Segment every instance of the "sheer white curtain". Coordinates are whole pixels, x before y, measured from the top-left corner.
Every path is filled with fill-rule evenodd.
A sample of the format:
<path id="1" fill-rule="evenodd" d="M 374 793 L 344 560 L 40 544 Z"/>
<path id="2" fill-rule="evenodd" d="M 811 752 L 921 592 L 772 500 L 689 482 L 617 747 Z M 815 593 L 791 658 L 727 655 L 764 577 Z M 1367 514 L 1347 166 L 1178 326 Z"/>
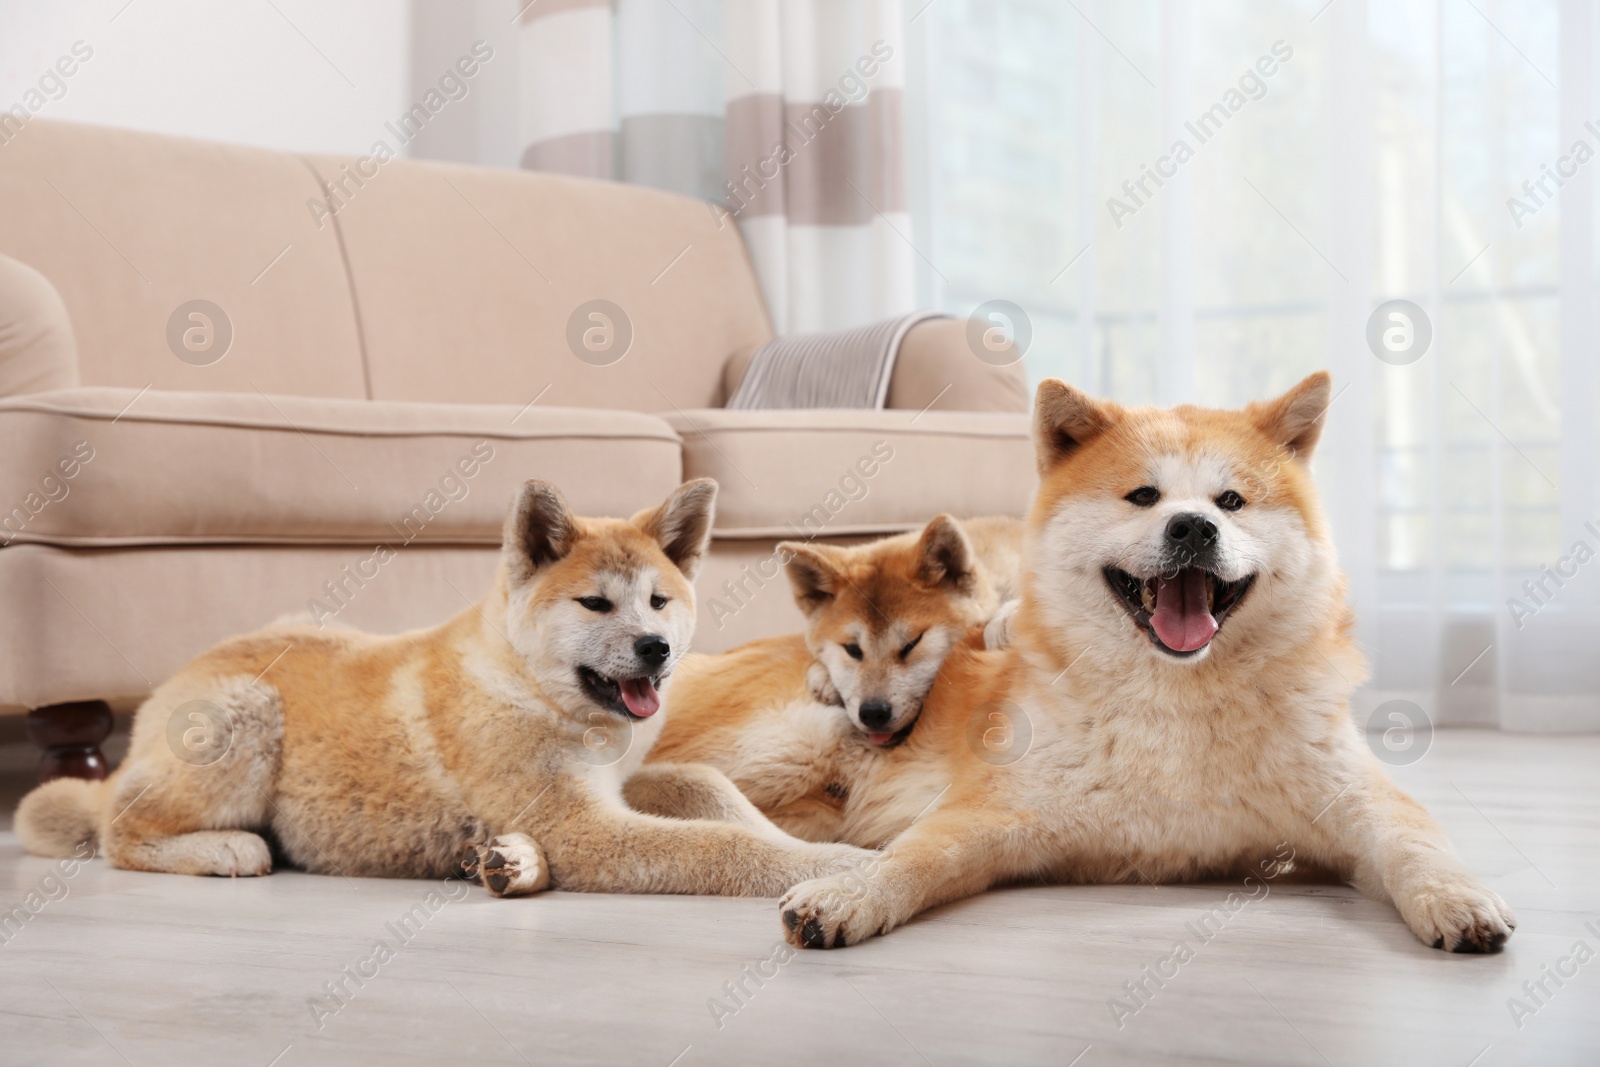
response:
<path id="1" fill-rule="evenodd" d="M 620 178 L 704 196 L 735 209 L 781 333 L 849 327 L 921 304 L 965 314 L 991 298 L 1017 303 L 1032 320 L 1031 376 L 1058 375 L 1123 402 L 1236 404 L 1280 390 L 1318 367 L 1334 371 L 1337 393 L 1317 467 L 1374 674 L 1356 707 L 1363 719 L 1387 700 L 1409 700 L 1429 722 L 1541 730 L 1600 730 L 1600 495 L 1597 491 L 1596 171 L 1600 169 L 1600 32 L 1589 0 L 772 0 L 546 0 L 519 8 L 522 165 Z M 818 138 L 802 125 L 830 90 L 846 99 Z M 753 188 L 749 176 L 782 143 L 788 158 Z M 1410 352 L 1373 346 L 1386 328 L 1411 336 Z"/>
<path id="2" fill-rule="evenodd" d="M 1595 9 L 1587 0 L 1300 0 L 1144 0 L 937 0 L 908 22 L 908 147 L 922 302 L 965 314 L 985 299 L 1012 299 L 1033 319 L 1032 376 L 1060 375 L 1125 402 L 1235 404 L 1282 389 L 1317 367 L 1333 370 L 1337 392 L 1317 469 L 1374 670 L 1356 714 L 1404 698 L 1436 725 L 1477 723 L 1522 730 L 1600 730 L 1600 499 L 1596 493 L 1595 169 L 1600 168 Z M 1410 352 L 1368 343 L 1375 312 L 1398 347 L 1410 330 Z"/>

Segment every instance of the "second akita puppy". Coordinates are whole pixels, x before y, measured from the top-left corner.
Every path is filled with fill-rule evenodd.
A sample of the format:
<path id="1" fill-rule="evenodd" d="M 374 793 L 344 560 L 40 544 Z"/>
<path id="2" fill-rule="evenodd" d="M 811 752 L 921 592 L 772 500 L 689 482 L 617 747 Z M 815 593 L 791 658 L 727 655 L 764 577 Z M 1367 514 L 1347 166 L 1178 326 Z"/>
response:
<path id="1" fill-rule="evenodd" d="M 300 625 L 281 625 L 218 645 L 161 685 L 137 713 L 129 757 L 106 782 L 56 779 L 24 797 L 15 821 L 20 840 L 35 854 L 66 855 L 82 841 L 96 839 L 115 867 L 189 874 L 263 875 L 271 870 L 268 834 L 290 863 L 314 872 L 430 879 L 456 873 L 465 842 L 481 842 L 474 864 L 491 893 L 514 896 L 553 886 L 589 891 L 774 895 L 797 880 L 842 871 L 871 856 L 852 847 L 797 842 L 766 821 L 721 774 L 707 767 L 641 766 L 663 723 L 662 687 L 690 642 L 695 616 L 692 580 L 709 540 L 716 484 L 704 478 L 681 486 L 659 507 L 626 520 L 577 518 L 549 484 L 530 480 L 509 509 L 498 578 L 485 599 L 437 628 L 386 637 Z"/>
<path id="2" fill-rule="evenodd" d="M 792 542 L 779 543 L 795 598 L 807 621 L 804 639 L 814 661 L 806 674 L 813 693 L 821 702 L 843 705 L 851 722 L 875 745 L 893 746 L 908 736 L 945 655 L 976 625 L 988 624 L 1002 607 L 1019 595 L 1023 523 L 1018 518 L 992 517 L 958 520 L 941 513 L 922 529 L 848 547 Z"/>
<path id="3" fill-rule="evenodd" d="M 904 825 L 902 815 L 891 807 L 853 803 L 852 786 L 867 794 L 867 781 L 915 761 L 917 720 L 927 693 L 952 649 L 981 641 L 981 629 L 1016 590 L 1020 579 L 1022 522 L 1008 518 L 955 519 L 940 514 L 923 529 L 847 548 L 787 542 L 780 545 L 797 602 L 808 619 L 806 633 L 757 640 L 723 654 L 686 656 L 674 684 L 674 713 L 650 759 L 711 764 L 728 775 L 761 811 L 787 832 L 812 841 L 837 840 L 874 848 Z"/>

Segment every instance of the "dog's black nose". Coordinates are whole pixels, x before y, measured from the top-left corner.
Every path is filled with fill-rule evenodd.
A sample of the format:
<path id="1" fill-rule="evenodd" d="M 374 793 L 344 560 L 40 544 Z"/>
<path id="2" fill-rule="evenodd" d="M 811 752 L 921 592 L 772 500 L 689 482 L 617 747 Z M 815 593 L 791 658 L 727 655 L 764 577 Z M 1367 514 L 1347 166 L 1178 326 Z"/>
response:
<path id="1" fill-rule="evenodd" d="M 884 701 L 864 701 L 860 707 L 859 715 L 862 725 L 868 729 L 873 730 L 881 729 L 888 724 L 893 714 L 891 705 Z"/>
<path id="2" fill-rule="evenodd" d="M 670 654 L 670 645 L 663 636 L 652 634 L 647 634 L 637 638 L 634 643 L 634 649 L 636 654 L 642 662 L 651 667 L 658 667 L 665 663 Z"/>
<path id="3" fill-rule="evenodd" d="M 1214 547 L 1218 532 L 1216 525 L 1202 514 L 1194 513 L 1183 513 L 1171 517 L 1166 528 L 1166 537 L 1169 542 L 1196 554 Z"/>

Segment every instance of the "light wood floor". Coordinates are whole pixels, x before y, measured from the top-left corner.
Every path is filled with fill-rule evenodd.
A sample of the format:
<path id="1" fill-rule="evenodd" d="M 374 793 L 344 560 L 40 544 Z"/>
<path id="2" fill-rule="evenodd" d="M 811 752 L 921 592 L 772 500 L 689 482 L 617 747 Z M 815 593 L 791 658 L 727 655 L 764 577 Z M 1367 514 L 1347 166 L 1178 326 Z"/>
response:
<path id="1" fill-rule="evenodd" d="M 224 1063 L 260 1067 L 321 1063 L 627 1064 L 660 1067 L 712 1064 L 1071 1064 L 1216 1063 L 1366 1065 L 1600 1065 L 1600 737 L 1539 738 L 1475 731 L 1438 732 L 1432 752 L 1395 776 L 1443 821 L 1464 857 L 1516 909 L 1521 925 L 1506 951 L 1494 957 L 1451 956 L 1421 946 L 1391 911 L 1341 887 L 1283 885 L 1242 909 L 1204 945 L 1185 928 L 1233 887 L 1031 887 L 996 892 L 937 911 L 886 938 L 838 952 L 801 954 L 783 964 L 717 1025 L 707 1002 L 773 954 L 780 932 L 774 901 L 552 894 L 521 901 L 493 901 L 479 892 L 437 908 L 404 944 L 390 927 L 428 896 L 429 883 L 281 874 L 233 881 L 114 871 L 98 860 L 52 891 L 57 897 L 0 943 L 0 1062 L 64 1064 Z M 10 908 L 44 885 L 53 863 L 23 855 L 8 825 L 0 840 L 0 907 Z M 1195 955 L 1119 1028 L 1107 1003 L 1185 938 Z M 373 955 L 380 939 L 394 954 L 335 1014 L 317 1017 L 307 1002 Z M 1596 956 L 1537 1005 L 1522 992 L 1585 941 Z M 1515 1022 L 1506 1001 L 1515 995 L 1537 1011 Z M 5 819 L 22 781 L 10 776 Z"/>

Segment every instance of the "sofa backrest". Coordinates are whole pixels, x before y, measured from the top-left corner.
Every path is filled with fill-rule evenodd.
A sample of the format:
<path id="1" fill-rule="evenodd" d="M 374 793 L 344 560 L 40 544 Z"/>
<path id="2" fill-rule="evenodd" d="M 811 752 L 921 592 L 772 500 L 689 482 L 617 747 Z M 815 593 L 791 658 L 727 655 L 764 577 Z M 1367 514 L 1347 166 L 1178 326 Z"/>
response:
<path id="1" fill-rule="evenodd" d="M 771 338 L 764 305 L 736 223 L 699 200 L 614 182 L 438 163 L 316 159 L 310 162 L 332 187 L 327 196 L 344 243 L 363 329 L 373 397 L 398 400 L 523 401 L 549 386 L 543 404 L 657 411 L 720 405 L 722 365 L 733 351 Z M 604 300 L 622 312 L 594 306 Z"/>
<path id="2" fill-rule="evenodd" d="M 52 122 L 34 118 L 0 144 L 0 251 L 35 268 L 53 283 L 65 301 L 77 340 L 80 383 L 174 390 L 251 391 L 351 398 L 364 396 L 359 337 L 350 287 L 336 237 L 318 234 L 306 215 L 305 200 L 320 195 L 316 179 L 304 162 L 290 155 L 120 130 Z M 232 324 L 232 343 L 221 360 L 208 365 L 198 352 L 181 361 L 167 343 L 167 324 L 180 305 L 201 298 L 222 307 Z M 281 259 L 261 274 L 288 245 Z"/>
<path id="3" fill-rule="evenodd" d="M 402 160 L 313 158 L 158 135 L 33 119 L 0 144 L 0 251 L 38 269 L 61 291 L 76 330 L 82 384 L 408 400 L 522 403 L 543 392 L 541 404 L 661 411 L 721 404 L 721 368 L 730 354 L 770 338 L 770 325 L 736 224 L 700 201 L 633 186 L 548 175 Z M 185 349 L 188 303 L 197 299 L 220 307 L 233 334 L 225 356 L 208 363 L 216 348 Z"/>

